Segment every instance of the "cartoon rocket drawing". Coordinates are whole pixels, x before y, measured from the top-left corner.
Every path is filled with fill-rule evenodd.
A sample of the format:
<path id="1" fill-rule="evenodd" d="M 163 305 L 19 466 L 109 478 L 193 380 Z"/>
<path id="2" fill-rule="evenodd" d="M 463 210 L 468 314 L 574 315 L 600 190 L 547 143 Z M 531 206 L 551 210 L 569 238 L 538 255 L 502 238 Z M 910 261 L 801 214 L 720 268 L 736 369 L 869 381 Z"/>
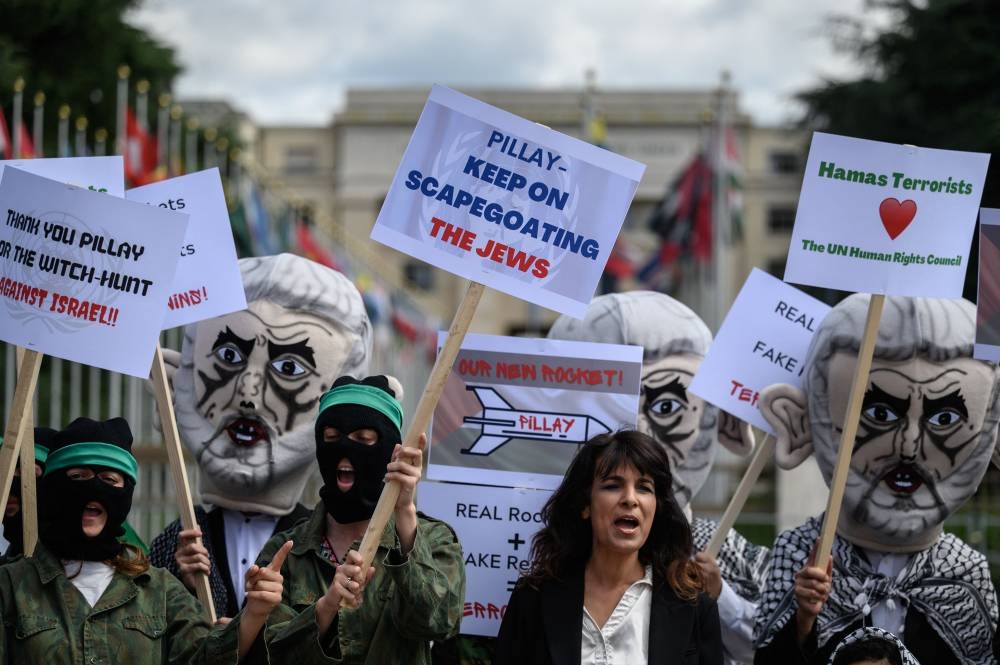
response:
<path id="1" fill-rule="evenodd" d="M 583 414 L 571 414 L 517 409 L 504 399 L 494 388 L 469 386 L 483 407 L 482 417 L 464 417 L 463 423 L 482 425 L 482 432 L 470 448 L 462 450 L 462 454 L 489 455 L 513 438 L 581 444 L 599 434 L 610 432 L 609 428 L 597 419 Z"/>

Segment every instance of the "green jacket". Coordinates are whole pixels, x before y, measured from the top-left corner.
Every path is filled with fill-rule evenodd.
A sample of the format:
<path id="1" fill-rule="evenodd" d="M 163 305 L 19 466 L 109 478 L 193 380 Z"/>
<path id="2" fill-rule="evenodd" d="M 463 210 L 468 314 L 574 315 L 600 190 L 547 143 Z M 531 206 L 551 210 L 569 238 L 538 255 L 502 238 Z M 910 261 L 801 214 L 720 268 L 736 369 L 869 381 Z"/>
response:
<path id="1" fill-rule="evenodd" d="M 319 555 L 326 531 L 326 509 L 320 502 L 310 519 L 290 530 L 273 536 L 264 547 L 257 561 L 258 565 L 266 565 L 283 543 L 290 539 L 295 542 L 281 570 L 284 579 L 283 602 L 270 616 L 265 637 L 271 662 L 304 665 L 315 663 L 342 663 L 380 665 L 431 663 L 429 642 L 457 634 L 462 613 L 465 588 L 465 570 L 461 547 L 453 530 L 446 523 L 418 514 L 417 532 L 413 548 L 407 557 L 403 558 L 395 531 L 394 520 L 390 519 L 374 558 L 375 576 L 368 584 L 360 607 L 355 610 L 341 610 L 327 635 L 319 636 L 315 618 L 315 602 L 324 595 L 335 574 L 335 565 Z M 360 542 L 355 542 L 351 549 L 360 549 Z"/>
<path id="2" fill-rule="evenodd" d="M 154 567 L 134 578 L 117 572 L 93 609 L 67 577 L 60 561 L 39 542 L 32 557 L 19 559 L 0 568 L 0 616 L 4 625 L 0 637 L 0 665 L 149 665 L 199 663 L 237 663 L 237 619 L 227 627 L 211 628 L 204 618 L 201 606 L 182 584 L 166 571 Z"/>

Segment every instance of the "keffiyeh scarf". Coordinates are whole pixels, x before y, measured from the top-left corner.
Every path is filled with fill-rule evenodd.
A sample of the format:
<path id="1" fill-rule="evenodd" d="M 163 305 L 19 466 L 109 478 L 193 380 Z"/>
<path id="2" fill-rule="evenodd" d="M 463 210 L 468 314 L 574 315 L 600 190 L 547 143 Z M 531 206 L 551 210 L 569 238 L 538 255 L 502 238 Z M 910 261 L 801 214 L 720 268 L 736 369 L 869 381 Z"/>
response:
<path id="1" fill-rule="evenodd" d="M 971 664 L 992 662 L 991 642 L 998 616 L 997 600 L 985 557 L 951 534 L 943 534 L 931 547 L 913 554 L 904 569 L 893 579 L 874 572 L 861 550 L 838 536 L 833 545 L 833 584 L 830 597 L 816 623 L 818 645 L 823 646 L 831 638 L 857 622 L 869 624 L 871 608 L 877 602 L 900 603 L 921 613 L 961 662 Z M 757 648 L 766 646 L 795 613 L 794 576 L 804 565 L 821 527 L 821 518 L 811 518 L 804 525 L 780 534 L 772 554 L 771 567 L 758 610 L 754 634 Z"/>
<path id="2" fill-rule="evenodd" d="M 767 565 L 770 559 L 770 549 L 752 543 L 733 529 L 727 535 L 716 559 L 722 577 L 739 596 L 745 600 L 755 603 L 759 602 L 762 588 L 766 578 Z M 691 524 L 695 552 L 701 552 L 707 547 L 718 527 L 718 522 L 695 517 Z"/>

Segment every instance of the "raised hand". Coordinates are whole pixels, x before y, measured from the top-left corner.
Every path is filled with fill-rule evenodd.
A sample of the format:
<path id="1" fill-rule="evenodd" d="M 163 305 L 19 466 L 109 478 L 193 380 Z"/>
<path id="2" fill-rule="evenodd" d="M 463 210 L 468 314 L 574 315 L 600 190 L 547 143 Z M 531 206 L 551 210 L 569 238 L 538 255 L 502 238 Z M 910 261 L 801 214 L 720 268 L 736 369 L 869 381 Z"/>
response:
<path id="1" fill-rule="evenodd" d="M 811 632 L 816 621 L 829 597 L 832 584 L 832 557 L 828 562 L 825 570 L 814 565 L 816 554 L 816 544 L 814 543 L 806 565 L 796 573 L 794 591 L 797 605 L 796 616 L 797 635 L 800 643 L 804 641 Z"/>
<path id="2" fill-rule="evenodd" d="M 182 531 L 178 534 L 178 546 L 175 552 L 175 561 L 179 567 L 181 580 L 188 589 L 194 591 L 196 584 L 196 576 L 200 574 L 209 575 L 211 570 L 211 566 L 208 552 L 201 542 L 202 532 L 197 528 Z"/>
<path id="3" fill-rule="evenodd" d="M 703 578 L 705 581 L 705 591 L 713 600 L 717 600 L 722 590 L 722 584 L 721 571 L 715 558 L 704 552 L 699 552 L 694 558 L 702 573 Z"/>
<path id="4" fill-rule="evenodd" d="M 245 614 L 266 618 L 275 607 L 282 601 L 283 577 L 280 571 L 285 560 L 293 545 L 293 541 L 288 540 L 277 552 L 270 563 L 262 568 L 255 564 L 245 573 L 246 605 L 244 609 Z"/>

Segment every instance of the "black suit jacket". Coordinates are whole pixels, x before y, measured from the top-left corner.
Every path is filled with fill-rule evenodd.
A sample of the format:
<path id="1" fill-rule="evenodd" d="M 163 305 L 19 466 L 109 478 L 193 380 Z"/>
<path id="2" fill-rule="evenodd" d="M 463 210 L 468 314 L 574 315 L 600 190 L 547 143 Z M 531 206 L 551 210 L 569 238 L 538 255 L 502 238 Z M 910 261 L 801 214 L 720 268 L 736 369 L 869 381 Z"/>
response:
<path id="1" fill-rule="evenodd" d="M 584 585 L 582 573 L 569 582 L 547 581 L 537 590 L 522 582 L 511 595 L 499 631 L 493 665 L 580 665 L 581 659 Z M 650 624 L 648 663 L 652 665 L 722 665 L 723 657 L 719 618 L 715 602 L 702 593 L 694 603 L 679 599 L 668 585 L 654 579 Z"/>

